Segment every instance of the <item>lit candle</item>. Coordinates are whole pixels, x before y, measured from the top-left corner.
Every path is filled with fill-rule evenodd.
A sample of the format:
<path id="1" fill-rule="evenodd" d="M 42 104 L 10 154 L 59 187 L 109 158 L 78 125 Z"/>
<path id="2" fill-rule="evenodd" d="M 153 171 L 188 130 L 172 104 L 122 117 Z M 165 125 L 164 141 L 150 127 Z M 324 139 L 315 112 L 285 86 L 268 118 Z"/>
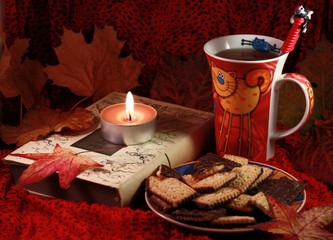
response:
<path id="1" fill-rule="evenodd" d="M 102 136 L 107 140 L 115 144 L 126 145 L 131 145 L 143 143 L 149 140 L 154 136 L 156 129 L 156 125 L 157 111 L 153 107 L 140 103 L 134 103 L 134 99 L 132 94 L 129 91 L 126 98 L 126 103 L 122 103 L 116 104 L 109 106 L 102 110 L 100 115 Z"/>

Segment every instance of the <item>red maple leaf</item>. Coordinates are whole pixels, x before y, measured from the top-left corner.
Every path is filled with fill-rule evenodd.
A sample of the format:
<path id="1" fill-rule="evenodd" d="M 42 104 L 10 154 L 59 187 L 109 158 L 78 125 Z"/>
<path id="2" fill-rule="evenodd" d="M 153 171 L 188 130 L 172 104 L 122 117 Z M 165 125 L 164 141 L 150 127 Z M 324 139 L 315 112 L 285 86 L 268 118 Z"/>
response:
<path id="1" fill-rule="evenodd" d="M 294 209 L 287 205 L 281 203 L 275 199 L 269 196 L 267 196 L 270 206 L 273 212 L 273 216 L 274 220 L 267 222 L 258 224 L 252 227 L 256 229 L 273 233 L 278 234 L 282 234 L 291 236 L 296 237 L 303 240 L 315 240 L 323 239 L 321 240 L 333 239 L 333 233 L 326 230 L 325 227 L 330 225 L 333 221 L 333 204 L 325 206 L 319 206 L 300 213 L 297 213 Z"/>
<path id="2" fill-rule="evenodd" d="M 26 169 L 25 169 L 20 177 L 17 182 L 17 186 L 22 187 L 42 180 L 54 173 L 57 172 L 59 176 L 59 181 L 60 187 L 65 189 L 69 187 L 72 180 L 74 180 L 77 175 L 88 169 L 91 169 L 102 166 L 94 161 L 90 158 L 86 156 L 76 154 L 76 153 L 69 149 L 63 148 L 56 144 L 52 153 L 28 153 L 24 154 L 16 153 L 17 154 L 12 153 L 11 155 L 28 158 L 36 161 Z"/>

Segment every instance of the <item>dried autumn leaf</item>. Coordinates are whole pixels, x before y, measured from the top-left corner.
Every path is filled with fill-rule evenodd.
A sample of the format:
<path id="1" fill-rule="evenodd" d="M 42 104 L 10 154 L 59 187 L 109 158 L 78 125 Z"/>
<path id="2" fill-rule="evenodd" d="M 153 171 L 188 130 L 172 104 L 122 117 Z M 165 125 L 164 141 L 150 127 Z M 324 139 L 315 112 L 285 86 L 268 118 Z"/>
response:
<path id="1" fill-rule="evenodd" d="M 52 110 L 45 107 L 37 109 L 33 109 L 27 112 L 24 118 L 21 126 L 17 127 L 6 125 L 0 126 L 1 132 L 1 137 L 4 142 L 8 144 L 16 144 L 16 146 L 21 146 L 28 142 L 40 139 L 52 133 L 59 132 L 69 129 L 75 131 L 80 131 L 88 129 L 94 125 L 94 115 L 89 111 L 85 109 L 81 108 L 77 108 L 72 111 L 67 112 L 63 112 L 59 110 Z"/>
<path id="2" fill-rule="evenodd" d="M 43 67 L 41 63 L 37 61 L 28 59 L 23 57 L 28 47 L 29 43 L 29 39 L 17 39 L 9 50 L 4 43 L 4 51 L 2 56 L 0 59 L 0 92 L 6 97 L 13 97 L 21 95 L 24 104 L 27 109 L 30 109 L 41 96 L 40 92 L 47 79 L 46 75 L 43 71 Z M 3 34 L 0 30 L 0 38 L 5 39 Z"/>
<path id="3" fill-rule="evenodd" d="M 159 70 L 156 76 L 153 87 L 151 89 L 151 97 L 156 99 L 179 104 L 185 106 L 208 111 L 213 111 L 212 98 L 212 86 L 210 72 L 203 50 L 191 55 L 188 59 L 184 60 L 178 57 L 172 56 L 169 54 L 164 54 L 161 58 L 159 65 Z"/>
<path id="4" fill-rule="evenodd" d="M 87 156 L 79 155 L 69 149 L 63 148 L 57 144 L 54 149 L 53 153 L 37 153 L 15 154 L 12 153 L 11 155 L 21 157 L 28 158 L 36 161 L 26 169 L 25 169 L 20 177 L 17 182 L 17 186 L 22 187 L 34 183 L 38 182 L 46 178 L 52 174 L 57 172 L 59 176 L 59 181 L 60 187 L 65 189 L 69 187 L 71 182 L 75 179 L 76 176 L 86 170 L 91 169 L 102 166 L 101 164 L 97 163 Z"/>
<path id="5" fill-rule="evenodd" d="M 46 72 L 49 78 L 53 80 L 55 84 L 63 87 L 67 87 L 74 93 L 79 96 L 93 96 L 95 101 L 100 98 L 113 91 L 125 92 L 138 85 L 137 80 L 143 66 L 141 62 L 133 59 L 131 55 L 125 58 L 118 57 L 124 44 L 123 42 L 117 40 L 116 33 L 112 27 L 106 27 L 102 29 L 96 28 L 93 40 L 91 44 L 86 43 L 82 34 L 74 32 L 64 29 L 64 33 L 61 46 L 55 49 L 57 55 L 60 63 L 55 66 L 47 66 L 44 71 Z"/>
<path id="6" fill-rule="evenodd" d="M 12 79 L 8 78 L 7 76 L 10 74 L 9 71 L 11 56 L 7 48 L 5 47 L 2 55 L 0 59 L 0 92 L 6 97 L 13 97 L 19 95 L 20 93 L 16 87 Z"/>
<path id="7" fill-rule="evenodd" d="M 62 113 L 60 118 L 64 121 L 60 121 L 56 124 L 55 125 L 53 129 L 54 132 L 61 132 L 62 130 L 67 128 L 76 131 L 85 130 L 89 128 L 93 125 L 94 121 L 94 115 L 89 111 L 85 109 L 81 108 L 76 108 L 73 113 L 69 112 L 64 114 Z"/>
<path id="8" fill-rule="evenodd" d="M 306 172 L 317 179 L 322 181 L 333 186 L 333 180 L 332 176 L 333 172 L 333 137 L 332 139 L 333 131 L 333 109 L 325 111 L 321 119 L 317 119 L 312 127 L 308 133 L 302 137 L 300 141 L 293 150 L 290 155 L 290 158 L 295 165 L 298 171 Z"/>
<path id="9" fill-rule="evenodd" d="M 309 210 L 299 213 L 295 210 L 289 206 L 281 203 L 269 196 L 267 196 L 270 205 L 273 212 L 274 220 L 269 222 L 262 223 L 252 226 L 256 229 L 273 233 L 294 236 L 298 237 L 298 239 L 307 240 L 320 240 L 333 239 L 333 233 L 329 232 L 325 230 L 325 226 L 327 226 L 333 222 L 333 204 L 325 206 L 321 206 L 315 207 Z"/>

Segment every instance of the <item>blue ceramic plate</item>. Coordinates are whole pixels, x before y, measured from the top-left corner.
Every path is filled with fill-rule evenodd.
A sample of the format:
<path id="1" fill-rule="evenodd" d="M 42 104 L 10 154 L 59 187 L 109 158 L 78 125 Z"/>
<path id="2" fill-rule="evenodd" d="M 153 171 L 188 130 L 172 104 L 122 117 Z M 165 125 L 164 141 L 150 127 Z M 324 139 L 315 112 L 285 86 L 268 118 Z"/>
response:
<path id="1" fill-rule="evenodd" d="M 250 232 L 256 230 L 250 227 L 234 228 L 219 228 L 203 227 L 179 221 L 172 218 L 172 216 L 166 213 L 159 211 L 154 205 L 149 202 L 149 194 L 146 190 L 145 199 L 148 206 L 153 212 L 165 220 L 178 226 L 186 228 L 192 230 L 207 232 L 212 233 L 237 233 Z M 249 162 L 249 164 L 259 165 L 257 166 L 269 168 L 273 170 L 273 174 L 270 178 L 277 179 L 283 177 L 287 177 L 294 180 L 299 181 L 295 177 L 288 173 L 278 168 L 266 164 L 254 162 Z M 303 192 L 291 205 L 292 208 L 299 212 L 303 207 L 306 201 L 306 194 L 305 189 Z M 192 172 L 193 164 L 196 162 L 190 162 L 179 166 L 175 168 L 182 175 L 189 174 Z"/>

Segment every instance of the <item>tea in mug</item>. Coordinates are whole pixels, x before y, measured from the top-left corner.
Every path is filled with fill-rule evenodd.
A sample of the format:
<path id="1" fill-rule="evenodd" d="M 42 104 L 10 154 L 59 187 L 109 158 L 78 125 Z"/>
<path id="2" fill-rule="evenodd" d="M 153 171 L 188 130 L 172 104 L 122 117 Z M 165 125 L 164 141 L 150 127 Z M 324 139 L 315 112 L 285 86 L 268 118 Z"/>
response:
<path id="1" fill-rule="evenodd" d="M 215 54 L 217 57 L 221 57 L 223 58 L 236 60 L 251 61 L 265 60 L 275 58 L 279 56 L 280 55 L 276 52 L 271 51 L 267 52 L 260 52 L 252 48 L 232 48 L 234 49 L 229 49 L 223 50 Z"/>

